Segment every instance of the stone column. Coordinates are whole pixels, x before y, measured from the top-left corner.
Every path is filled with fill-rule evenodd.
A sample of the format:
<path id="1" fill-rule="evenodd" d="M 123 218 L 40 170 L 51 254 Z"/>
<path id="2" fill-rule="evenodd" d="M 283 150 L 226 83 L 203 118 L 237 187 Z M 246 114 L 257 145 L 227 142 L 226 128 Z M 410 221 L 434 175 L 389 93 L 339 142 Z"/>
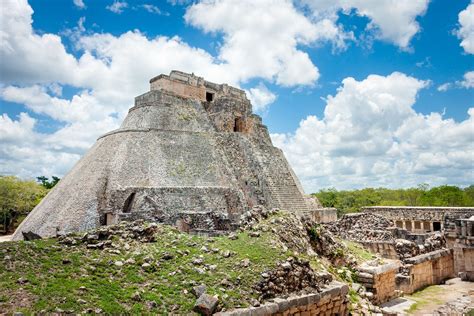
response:
<path id="1" fill-rule="evenodd" d="M 431 220 L 430 225 L 430 231 L 433 232 L 434 230 L 433 222 Z"/>
<path id="2" fill-rule="evenodd" d="M 467 225 L 467 236 L 472 236 L 472 228 L 473 224 L 472 221 L 466 221 Z"/>

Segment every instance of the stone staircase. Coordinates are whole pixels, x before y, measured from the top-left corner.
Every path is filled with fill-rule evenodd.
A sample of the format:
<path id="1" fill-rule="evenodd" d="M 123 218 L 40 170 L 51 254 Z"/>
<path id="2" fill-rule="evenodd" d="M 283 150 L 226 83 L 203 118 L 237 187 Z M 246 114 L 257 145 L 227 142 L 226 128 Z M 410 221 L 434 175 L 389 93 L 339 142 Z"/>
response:
<path id="1" fill-rule="evenodd" d="M 310 211 L 301 193 L 298 189 L 296 185 L 276 185 L 270 182 L 267 188 L 274 200 L 278 201 L 280 209 L 288 210 L 298 212 L 303 212 Z"/>

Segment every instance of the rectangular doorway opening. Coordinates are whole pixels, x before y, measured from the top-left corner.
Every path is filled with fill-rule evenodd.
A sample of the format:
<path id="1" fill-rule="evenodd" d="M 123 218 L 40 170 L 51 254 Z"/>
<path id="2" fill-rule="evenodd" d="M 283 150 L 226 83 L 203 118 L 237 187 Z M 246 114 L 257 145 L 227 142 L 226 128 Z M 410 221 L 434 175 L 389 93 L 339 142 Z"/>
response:
<path id="1" fill-rule="evenodd" d="M 132 209 L 133 204 L 135 197 L 135 192 L 134 192 L 129 195 L 129 196 L 126 200 L 123 207 L 122 212 L 125 213 L 130 213 Z"/>
<path id="2" fill-rule="evenodd" d="M 212 102 L 214 99 L 214 94 L 210 92 L 206 92 L 206 101 L 208 102 Z"/>
<path id="3" fill-rule="evenodd" d="M 441 231 L 441 223 L 439 222 L 433 222 L 433 230 L 436 231 Z"/>
<path id="4" fill-rule="evenodd" d="M 234 132 L 242 132 L 243 130 L 243 122 L 242 118 L 238 117 L 236 119 L 235 117 L 234 126 Z"/>

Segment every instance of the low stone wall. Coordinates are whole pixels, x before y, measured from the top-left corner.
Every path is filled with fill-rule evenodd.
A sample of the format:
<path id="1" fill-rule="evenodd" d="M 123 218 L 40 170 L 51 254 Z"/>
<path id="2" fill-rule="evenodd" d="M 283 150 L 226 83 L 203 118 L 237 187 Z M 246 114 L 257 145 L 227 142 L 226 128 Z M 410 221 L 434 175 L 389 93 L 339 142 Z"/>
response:
<path id="1" fill-rule="evenodd" d="M 268 315 L 281 316 L 293 315 L 298 316 L 335 315 L 348 315 L 348 302 L 347 294 L 349 290 L 348 285 L 334 281 L 320 293 L 314 293 L 298 296 L 291 296 L 287 298 L 277 298 L 272 301 L 257 307 L 245 308 L 214 314 L 216 316 L 264 316 Z"/>
<path id="2" fill-rule="evenodd" d="M 394 259 L 394 260 L 398 259 L 398 254 L 397 254 L 394 242 L 390 241 L 386 242 L 382 241 L 367 242 L 361 241 L 363 242 L 357 242 L 361 244 L 362 244 L 365 248 L 371 252 L 380 254 L 383 258 L 390 259 Z"/>
<path id="3" fill-rule="evenodd" d="M 474 215 L 474 207 L 426 207 L 404 206 L 374 206 L 361 208 L 361 212 L 368 212 L 378 214 L 386 218 L 394 221 L 396 227 L 410 231 L 420 233 L 437 231 L 441 231 L 447 223 L 445 223 L 445 216 L 452 214 L 456 219 L 463 214 L 469 214 Z"/>
<path id="4" fill-rule="evenodd" d="M 373 297 L 369 297 L 372 303 L 378 305 L 388 301 L 396 296 L 397 296 L 395 278 L 401 265 L 400 261 L 396 260 L 384 260 L 383 264 L 373 263 L 366 263 L 356 268 L 358 272 L 357 275 L 358 281 L 364 286 L 368 292 L 372 293 Z"/>
<path id="5" fill-rule="evenodd" d="M 459 219 L 454 222 L 454 226 L 451 232 L 454 236 L 454 242 L 453 242 L 455 273 L 460 276 L 462 280 L 474 281 L 474 216 L 469 219 Z"/>
<path id="6" fill-rule="evenodd" d="M 337 209 L 335 208 L 318 208 L 311 210 L 303 213 L 308 216 L 313 220 L 318 223 L 327 223 L 337 221 Z"/>
<path id="7" fill-rule="evenodd" d="M 430 285 L 439 284 L 445 280 L 454 277 L 454 268 L 453 251 L 450 249 L 444 249 L 435 251 L 425 254 L 416 256 L 405 260 L 405 264 L 403 274 L 397 275 L 397 281 L 396 279 L 397 289 L 405 293 L 410 294 L 420 289 Z"/>

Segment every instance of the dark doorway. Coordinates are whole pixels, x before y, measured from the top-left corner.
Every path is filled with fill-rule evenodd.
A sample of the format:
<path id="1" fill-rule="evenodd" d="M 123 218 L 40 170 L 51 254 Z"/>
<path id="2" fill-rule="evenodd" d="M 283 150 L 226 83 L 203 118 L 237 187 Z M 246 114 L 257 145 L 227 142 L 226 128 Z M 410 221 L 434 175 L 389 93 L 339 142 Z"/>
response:
<path id="1" fill-rule="evenodd" d="M 439 222 L 433 222 L 433 230 L 436 231 L 441 231 L 441 223 Z"/>
<path id="2" fill-rule="evenodd" d="M 131 193 L 129 197 L 126 200 L 124 204 L 123 211 L 123 213 L 130 213 L 132 209 L 133 203 L 135 197 L 135 193 Z"/>
<path id="3" fill-rule="evenodd" d="M 242 118 L 238 117 L 236 119 L 235 117 L 234 126 L 234 132 L 242 132 L 243 130 L 243 123 Z"/>
<path id="4" fill-rule="evenodd" d="M 206 92 L 206 101 L 208 102 L 212 102 L 214 98 L 214 94 L 209 92 Z"/>

